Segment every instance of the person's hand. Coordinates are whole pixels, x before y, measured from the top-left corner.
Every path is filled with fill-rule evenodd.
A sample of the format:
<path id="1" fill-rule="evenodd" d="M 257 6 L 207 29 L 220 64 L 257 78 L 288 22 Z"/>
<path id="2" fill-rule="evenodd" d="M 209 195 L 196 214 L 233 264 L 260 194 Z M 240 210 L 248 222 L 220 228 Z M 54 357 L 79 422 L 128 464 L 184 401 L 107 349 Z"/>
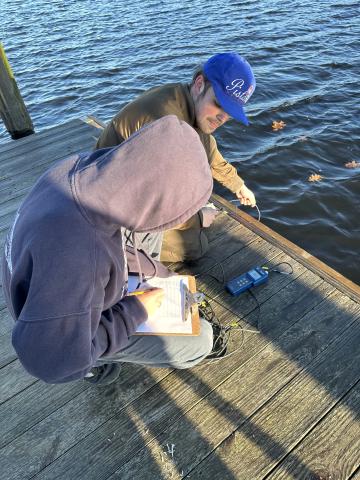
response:
<path id="1" fill-rule="evenodd" d="M 236 192 L 236 195 L 239 199 L 241 204 L 243 205 L 247 205 L 253 207 L 255 207 L 256 203 L 256 199 L 254 194 L 251 190 L 247 188 L 245 184 Z"/>
<path id="2" fill-rule="evenodd" d="M 212 224 L 216 217 L 219 213 L 219 212 L 220 211 L 215 208 L 205 206 L 201 209 L 202 221 L 202 227 L 207 228 Z"/>
<path id="3" fill-rule="evenodd" d="M 164 290 L 160 288 L 152 288 L 147 290 L 143 293 L 135 297 L 143 304 L 143 305 L 149 316 L 153 315 L 158 309 L 161 305 L 164 297 Z"/>

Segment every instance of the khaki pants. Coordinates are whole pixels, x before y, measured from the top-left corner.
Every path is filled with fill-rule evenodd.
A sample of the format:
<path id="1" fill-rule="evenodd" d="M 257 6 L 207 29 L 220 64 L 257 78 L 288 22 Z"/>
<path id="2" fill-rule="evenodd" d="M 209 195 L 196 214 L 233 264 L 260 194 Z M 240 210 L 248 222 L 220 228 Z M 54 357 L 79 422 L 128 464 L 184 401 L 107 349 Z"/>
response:
<path id="1" fill-rule="evenodd" d="M 208 249 L 208 240 L 201 224 L 200 214 L 198 213 L 192 217 L 189 221 L 184 224 L 180 225 L 173 229 L 164 232 L 163 241 L 161 251 L 160 260 L 164 262 L 175 262 L 196 260 L 202 257 Z"/>

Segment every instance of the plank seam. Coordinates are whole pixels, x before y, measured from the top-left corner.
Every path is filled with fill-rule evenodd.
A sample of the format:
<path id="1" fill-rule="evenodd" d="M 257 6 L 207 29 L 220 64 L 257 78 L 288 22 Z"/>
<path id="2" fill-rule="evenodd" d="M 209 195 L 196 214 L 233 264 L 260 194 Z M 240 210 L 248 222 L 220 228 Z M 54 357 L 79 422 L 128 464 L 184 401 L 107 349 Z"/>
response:
<path id="1" fill-rule="evenodd" d="M 201 461 L 196 464 L 183 478 L 185 478 L 189 475 L 196 469 L 218 448 L 232 435 L 242 427 L 251 421 L 251 419 L 264 409 L 267 405 L 296 379 L 300 375 L 321 355 L 330 347 L 335 340 L 333 340 L 328 343 L 326 347 L 313 358 L 311 360 L 308 364 L 304 366 L 298 371 L 283 385 L 275 392 L 269 397 L 244 421 L 239 424 L 231 433 L 214 447 L 207 455 L 203 457 Z M 342 331 L 340 336 L 336 337 L 338 338 L 344 335 L 352 326 L 357 320 L 356 316 L 353 321 Z M 355 386 L 359 381 L 358 379 L 351 388 L 352 390 Z M 322 418 L 327 415 L 329 411 L 326 411 Z M 284 456 L 280 461 L 280 462 L 284 462 Z M 308 435 L 309 432 L 306 432 L 305 436 Z M 290 452 L 287 452 L 286 456 L 289 455 Z M 269 476 L 269 473 L 265 474 Z M 267 477 L 263 477 L 264 480 Z M 299 322 L 297 321 L 295 324 Z"/>
<path id="2" fill-rule="evenodd" d="M 324 421 L 325 421 L 328 416 L 330 416 L 334 409 L 338 407 L 340 403 L 342 403 L 345 397 L 349 395 L 352 391 L 352 390 L 356 388 L 360 381 L 360 378 L 352 385 L 348 391 L 344 393 L 328 411 L 324 413 L 324 415 L 318 419 L 318 420 L 299 440 L 287 453 L 261 480 L 266 480 L 270 475 L 284 463 L 289 455 L 291 455 L 293 451 L 297 449 L 297 448 L 313 431 L 315 429 Z M 353 474 L 349 477 L 351 478 Z"/>
<path id="3" fill-rule="evenodd" d="M 144 444 L 134 455 L 135 456 L 146 447 L 147 447 L 157 440 L 170 426 L 176 423 L 196 406 L 210 395 L 220 386 L 226 381 L 230 379 L 237 371 L 251 361 L 269 345 L 273 341 L 269 340 L 265 345 L 234 370 L 224 379 L 214 387 L 206 394 L 202 398 L 191 404 L 187 410 L 182 412 L 182 413 L 171 425 L 167 425 L 165 429 L 159 432 L 149 441 Z M 296 378 L 299 373 L 303 370 L 303 368 L 294 374 L 295 375 L 283 385 L 273 394 L 269 398 L 265 400 L 263 404 L 254 411 L 249 418 L 249 419 L 254 415 L 275 396 L 292 381 Z M 132 460 L 132 457 L 120 465 L 106 478 L 110 478 L 119 468 L 121 468 Z M 289 326 L 290 328 L 297 323 L 302 320 L 303 317 L 309 313 L 312 309 L 304 313 L 296 322 Z M 193 468 L 195 468 L 209 455 L 207 455 Z M 223 439 L 215 449 L 225 441 L 227 439 Z M 324 302 L 326 299 L 325 297 L 317 306 Z M 184 478 L 190 474 L 193 469 L 188 472 Z M 230 435 L 239 428 L 238 426 Z M 322 283 L 321 279 L 316 283 Z M 313 358 L 312 360 L 306 367 L 314 360 Z M 214 449 L 208 454 L 210 455 Z M 282 335 L 287 331 L 285 330 Z M 303 272 L 304 275 L 307 272 Z"/>
<path id="4" fill-rule="evenodd" d="M 101 425 L 99 425 L 93 430 L 84 436 L 78 441 L 69 448 L 63 452 L 57 457 L 52 460 L 48 465 L 46 465 L 29 478 L 29 480 L 33 479 L 35 477 L 47 468 L 53 463 L 58 460 L 64 455 L 71 451 L 74 448 L 80 443 L 99 429 L 104 425 L 110 421 L 116 416 L 120 414 L 123 410 L 129 406 L 139 398 L 146 394 L 154 388 L 157 387 L 155 386 L 174 372 L 172 370 L 168 375 L 164 376 L 159 382 L 157 382 L 148 389 L 144 391 L 139 395 L 131 400 L 130 402 L 125 405 L 118 411 L 117 411 L 116 415 L 113 415 L 105 420 Z M 36 426 L 40 421 L 33 425 L 30 429 Z M 67 401 L 64 405 L 66 405 Z M 71 401 L 72 399 L 68 400 Z"/>

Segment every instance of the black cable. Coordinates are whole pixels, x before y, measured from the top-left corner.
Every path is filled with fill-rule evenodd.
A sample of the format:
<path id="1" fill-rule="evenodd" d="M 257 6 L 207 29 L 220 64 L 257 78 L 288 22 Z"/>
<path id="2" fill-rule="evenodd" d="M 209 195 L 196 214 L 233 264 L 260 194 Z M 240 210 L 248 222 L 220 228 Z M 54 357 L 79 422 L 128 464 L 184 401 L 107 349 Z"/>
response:
<path id="1" fill-rule="evenodd" d="M 271 267 L 273 268 L 269 268 L 267 265 L 263 265 L 261 268 L 270 272 L 268 273 L 273 272 L 288 275 L 294 274 L 293 273 L 294 271 L 292 265 L 288 262 L 281 262 Z M 288 265 L 290 268 L 290 272 L 283 271 L 279 270 L 276 270 L 275 268 L 280 266 L 281 265 Z"/>
<path id="2" fill-rule="evenodd" d="M 204 293 L 205 297 L 219 304 L 223 308 L 237 317 L 239 319 L 234 323 L 226 326 L 221 324 L 212 307 L 210 301 L 205 298 L 198 306 L 200 315 L 211 324 L 213 331 L 213 347 L 211 353 L 206 357 L 210 361 L 205 363 L 201 363 L 202 366 L 228 357 L 232 355 L 241 349 L 245 340 L 244 332 L 248 331 L 252 333 L 261 333 L 255 330 L 246 329 L 238 322 L 243 319 L 235 312 L 216 300 L 210 297 Z M 234 330 L 241 330 L 241 343 L 235 350 L 229 353 L 226 353 L 231 334 Z"/>
<path id="3" fill-rule="evenodd" d="M 214 298 L 210 297 L 210 296 L 203 292 L 200 293 L 202 293 L 212 301 L 213 301 L 223 308 L 224 309 L 236 317 L 237 317 L 238 321 L 236 321 L 236 322 L 238 326 L 238 322 L 243 320 L 245 320 L 241 317 L 234 311 L 220 302 Z M 241 329 L 244 331 L 248 331 L 252 333 L 259 333 L 261 332 L 250 329 L 244 329 L 241 325 Z M 258 301 L 252 292 L 251 291 L 251 295 L 254 297 L 257 304 L 257 307 L 260 307 L 260 305 Z"/>
<path id="4" fill-rule="evenodd" d="M 257 298 L 250 288 L 246 291 L 252 296 L 256 303 L 257 316 L 256 321 L 256 330 L 250 329 L 244 329 L 239 322 L 243 319 L 235 312 L 217 300 L 202 292 L 208 298 L 239 319 L 226 326 L 222 325 L 220 321 L 217 317 L 209 301 L 205 299 L 199 306 L 200 315 L 212 325 L 214 338 L 212 351 L 207 358 L 211 360 L 199 365 L 206 365 L 222 359 L 227 358 L 240 350 L 244 344 L 245 338 L 244 331 L 248 331 L 252 333 L 260 333 L 261 305 Z M 221 261 L 217 262 L 213 257 L 206 255 L 205 257 L 214 260 L 216 263 L 206 270 L 195 275 L 195 277 L 208 276 L 224 286 L 225 284 L 225 272 Z M 270 275 L 271 272 L 289 275 L 293 273 L 293 268 L 291 264 L 287 262 L 281 262 L 270 268 L 266 265 L 262 266 L 263 270 L 268 270 Z M 241 330 L 241 343 L 233 352 L 227 353 L 226 352 L 232 330 Z M 213 275 L 207 272 L 220 265 L 222 273 L 222 281 Z M 291 268 L 289 272 L 275 269 L 282 265 L 287 265 Z M 237 253 L 240 249 L 227 257 L 227 260 Z"/>
<path id="5" fill-rule="evenodd" d="M 203 272 L 201 272 L 197 274 L 194 275 L 195 278 L 204 275 L 206 275 L 215 280 L 219 283 L 223 285 L 225 285 L 225 273 L 224 268 L 221 261 L 217 262 L 216 261 L 217 260 L 213 257 L 208 255 L 204 255 L 201 259 L 206 258 L 210 258 L 208 259 L 214 260 L 216 263 L 209 268 Z M 223 278 L 221 282 L 217 277 L 216 277 L 213 275 L 207 273 L 210 271 L 218 265 L 220 266 L 222 273 Z"/>
<path id="6" fill-rule="evenodd" d="M 226 351 L 228 344 L 230 336 L 230 330 L 222 325 L 215 313 L 211 305 L 208 300 L 204 299 L 198 306 L 200 315 L 203 318 L 211 324 L 213 331 L 213 345 L 212 350 L 206 358 L 210 360 L 210 361 L 201 364 L 204 365 L 211 363 L 216 360 L 225 358 L 227 356 Z M 242 347 L 243 341 L 241 345 Z"/>
<path id="7" fill-rule="evenodd" d="M 257 316 L 255 324 L 256 324 L 256 328 L 260 334 L 260 325 L 261 311 L 261 307 L 260 303 L 255 295 L 251 289 L 248 289 L 249 294 L 253 297 L 257 305 Z"/>

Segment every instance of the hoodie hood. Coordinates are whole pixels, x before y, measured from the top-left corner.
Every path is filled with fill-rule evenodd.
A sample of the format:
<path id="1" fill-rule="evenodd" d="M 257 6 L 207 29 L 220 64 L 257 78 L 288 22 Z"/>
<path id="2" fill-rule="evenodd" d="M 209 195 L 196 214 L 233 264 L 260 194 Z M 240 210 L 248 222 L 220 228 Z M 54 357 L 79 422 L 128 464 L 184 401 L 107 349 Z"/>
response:
<path id="1" fill-rule="evenodd" d="M 211 194 L 213 186 L 212 177 L 206 153 L 198 135 L 193 128 L 175 116 L 171 115 L 162 118 L 144 127 L 118 147 L 98 150 L 90 154 L 81 155 L 71 175 L 71 182 L 78 205 L 90 223 L 97 227 L 107 228 L 116 225 L 138 232 L 152 232 L 170 229 L 184 222 L 205 205 Z"/>

